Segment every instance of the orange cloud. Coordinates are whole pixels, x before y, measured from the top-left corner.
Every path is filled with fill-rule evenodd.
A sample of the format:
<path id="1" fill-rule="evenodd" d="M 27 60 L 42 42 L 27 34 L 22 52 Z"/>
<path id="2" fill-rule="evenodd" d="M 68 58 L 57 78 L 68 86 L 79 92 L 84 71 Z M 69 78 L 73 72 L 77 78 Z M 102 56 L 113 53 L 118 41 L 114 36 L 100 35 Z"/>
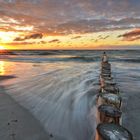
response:
<path id="1" fill-rule="evenodd" d="M 122 35 L 119 35 L 118 38 L 121 37 L 123 37 L 123 41 L 132 41 L 139 40 L 140 38 L 140 28 L 133 30 Z"/>
<path id="2" fill-rule="evenodd" d="M 81 36 L 76 36 L 74 37 L 70 38 L 72 39 L 77 39 L 83 37 Z"/>
<path id="3" fill-rule="evenodd" d="M 35 33 L 37 34 L 33 34 L 22 37 L 18 37 L 13 40 L 15 41 L 22 41 L 30 39 L 42 39 L 43 35 L 40 33 Z"/>
<path id="4" fill-rule="evenodd" d="M 56 39 L 49 41 L 49 43 L 55 43 L 53 42 L 57 43 L 60 43 L 60 40 Z"/>

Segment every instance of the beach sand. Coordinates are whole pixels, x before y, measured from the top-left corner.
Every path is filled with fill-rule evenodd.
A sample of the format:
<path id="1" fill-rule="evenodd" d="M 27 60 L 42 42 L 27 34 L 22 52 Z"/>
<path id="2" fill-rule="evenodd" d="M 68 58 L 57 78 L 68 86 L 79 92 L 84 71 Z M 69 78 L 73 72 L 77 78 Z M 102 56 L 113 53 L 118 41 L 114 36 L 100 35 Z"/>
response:
<path id="1" fill-rule="evenodd" d="M 21 106 L 8 95 L 6 93 L 4 89 L 4 87 L 0 86 L 0 140 L 48 140 L 52 138 L 45 132 L 43 128 L 40 124 L 39 121 L 34 118 L 30 112 L 29 112 Z M 1 79 L 5 79 L 4 77 Z"/>
<path id="2" fill-rule="evenodd" d="M 11 75 L 6 75 L 8 76 L 0 76 L 0 81 L 9 79 L 14 78 L 15 78 L 15 77 Z"/>

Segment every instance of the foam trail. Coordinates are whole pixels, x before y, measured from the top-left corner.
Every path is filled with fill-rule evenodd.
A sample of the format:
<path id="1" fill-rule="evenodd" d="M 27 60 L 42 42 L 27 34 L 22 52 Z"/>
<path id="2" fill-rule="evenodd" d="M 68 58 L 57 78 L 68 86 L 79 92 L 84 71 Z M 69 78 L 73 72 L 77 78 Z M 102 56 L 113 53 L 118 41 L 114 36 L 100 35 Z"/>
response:
<path id="1" fill-rule="evenodd" d="M 95 63 L 91 63 L 87 64 L 81 64 L 72 65 L 63 69 L 56 69 L 52 71 L 44 73 L 24 79 L 19 81 L 13 85 L 8 88 L 8 93 L 16 100 L 22 105 L 30 111 L 42 124 L 49 133 L 53 134 L 54 137 L 60 137 L 65 140 L 80 140 L 91 139 L 95 129 L 96 124 L 95 119 L 95 110 L 92 108 L 95 104 L 95 96 L 97 92 L 98 87 L 97 86 L 98 67 L 100 67 Z"/>

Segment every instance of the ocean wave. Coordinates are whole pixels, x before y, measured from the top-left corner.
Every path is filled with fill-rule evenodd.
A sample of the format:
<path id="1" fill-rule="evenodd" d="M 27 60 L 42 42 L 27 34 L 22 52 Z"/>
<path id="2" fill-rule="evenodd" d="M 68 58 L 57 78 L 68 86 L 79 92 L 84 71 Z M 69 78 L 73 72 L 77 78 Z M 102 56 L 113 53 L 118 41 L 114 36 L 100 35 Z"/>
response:
<path id="1" fill-rule="evenodd" d="M 37 61 L 38 63 L 45 62 L 82 62 L 86 62 L 86 63 L 102 61 L 101 60 L 102 51 L 68 51 L 56 50 L 50 51 L 36 50 L 31 51 L 28 50 L 24 51 L 26 50 L 22 51 L 8 51 L 6 55 L 0 56 L 1 59 L 5 59 L 9 61 L 13 61 L 28 62 L 36 63 Z M 109 61 L 112 62 L 125 62 L 139 63 L 140 61 L 140 55 L 139 57 L 140 52 L 139 50 L 137 51 L 126 51 L 122 50 L 124 51 L 107 51 L 107 53 L 109 56 Z"/>
<path id="2" fill-rule="evenodd" d="M 94 57 L 78 56 L 65 56 L 67 57 L 61 56 L 46 57 L 42 57 L 34 56 L 35 57 L 28 56 L 30 57 L 26 56 L 18 56 L 14 57 L 10 56 L 12 57 L 4 57 L 1 59 L 9 61 L 24 62 L 30 62 L 34 63 L 39 62 L 37 63 L 44 62 L 69 62 L 73 61 L 84 62 L 91 62 L 98 61 L 101 59 L 97 56 L 98 57 Z"/>
<path id="3" fill-rule="evenodd" d="M 114 58 L 116 59 L 113 58 L 111 59 L 110 60 L 110 61 L 117 62 L 127 62 L 130 63 L 128 62 L 136 63 L 140 63 L 140 58 Z"/>
<path id="4" fill-rule="evenodd" d="M 13 85 L 7 87 L 7 92 L 18 102 L 23 106 L 29 110 L 41 123 L 47 131 L 55 136 L 60 136 L 67 140 L 80 140 L 91 139 L 95 132 L 96 122 L 95 114 L 96 112 L 94 108 L 95 106 L 95 101 L 98 87 L 97 86 L 97 79 L 98 73 L 96 73 L 97 63 L 96 65 L 86 64 L 86 66 L 80 65 L 77 68 L 76 65 L 63 69 L 59 70 L 54 66 L 55 70 L 34 76 L 34 77 L 30 76 L 26 79 L 22 79 L 22 81 L 18 82 Z M 92 72 L 94 68 L 94 72 L 90 73 Z"/>
<path id="5" fill-rule="evenodd" d="M 33 57 L 29 56 L 31 57 L 26 56 L 10 57 L 5 57 L 5 58 L 3 57 L 2 59 L 5 59 L 9 61 L 25 62 L 37 63 L 50 62 L 54 63 L 52 62 L 81 62 L 85 63 L 96 62 L 101 61 L 101 57 L 97 56 L 93 57 L 94 56 L 64 56 L 58 55 L 60 56 L 46 57 L 41 57 L 35 56 Z M 110 60 L 108 61 L 113 62 L 121 62 L 136 63 L 140 63 L 140 59 L 139 57 L 137 58 L 114 58 L 112 57 L 108 59 Z"/>

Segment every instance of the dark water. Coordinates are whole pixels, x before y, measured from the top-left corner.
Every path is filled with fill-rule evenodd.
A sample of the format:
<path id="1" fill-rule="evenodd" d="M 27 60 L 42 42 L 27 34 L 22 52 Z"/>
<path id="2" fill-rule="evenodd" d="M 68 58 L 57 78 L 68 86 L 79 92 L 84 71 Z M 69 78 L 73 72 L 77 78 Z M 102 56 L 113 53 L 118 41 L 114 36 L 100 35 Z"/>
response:
<path id="1" fill-rule="evenodd" d="M 54 139 L 58 140 L 58 138 L 66 140 L 80 140 L 93 139 L 95 133 L 96 123 L 95 98 L 98 91 L 98 82 L 100 71 L 100 63 L 101 59 L 102 51 L 15 51 L 8 55 L 2 56 L 0 61 L 1 69 L 0 68 L 1 75 L 13 75 L 18 78 L 3 82 L 6 87 L 8 94 L 10 95 L 17 101 L 31 112 L 42 124 L 46 130 L 54 135 Z M 127 51 L 123 50 L 121 51 L 107 51 L 108 56 L 109 54 L 109 59 L 112 65 L 112 70 L 114 78 L 118 84 L 123 98 L 123 107 L 122 105 L 123 115 L 122 124 L 133 132 L 134 138 L 138 140 L 140 136 L 140 130 L 138 124 L 140 121 L 140 117 L 136 116 L 140 114 L 140 96 L 139 92 L 140 82 L 140 50 Z"/>
<path id="2" fill-rule="evenodd" d="M 8 52 L 7 58 L 10 59 L 11 61 L 15 61 L 38 62 L 61 62 L 59 61 L 66 62 L 72 61 L 87 62 L 93 62 L 100 61 L 101 57 L 101 55 L 103 51 L 73 51 L 63 51 L 57 50 L 59 51 L 50 51 L 40 50 L 38 51 L 12 51 Z M 107 53 L 109 53 L 110 59 L 110 61 L 127 62 L 140 62 L 140 50 L 120 50 L 122 51 L 117 50 L 109 51 L 108 49 Z M 2 55 L 1 57 L 3 58 Z M 9 57 L 10 55 L 10 58 L 8 58 Z"/>

